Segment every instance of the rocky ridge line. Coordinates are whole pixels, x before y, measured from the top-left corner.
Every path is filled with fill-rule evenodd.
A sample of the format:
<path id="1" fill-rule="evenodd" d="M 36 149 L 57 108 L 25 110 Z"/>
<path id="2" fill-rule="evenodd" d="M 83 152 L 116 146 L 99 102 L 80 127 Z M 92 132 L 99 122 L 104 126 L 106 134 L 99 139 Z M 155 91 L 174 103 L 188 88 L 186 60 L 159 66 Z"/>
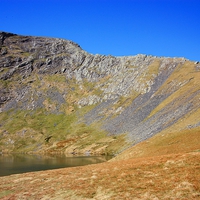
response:
<path id="1" fill-rule="evenodd" d="M 198 62 L 194 63 L 184 58 L 171 58 L 142 55 L 118 57 L 101 55 L 93 55 L 86 52 L 77 44 L 68 40 L 39 37 L 21 36 L 4 32 L 0 32 L 0 74 L 1 86 L 0 99 L 1 113 L 13 109 L 35 110 L 38 108 L 46 108 L 47 100 L 55 103 L 48 105 L 52 112 L 57 113 L 63 112 L 61 105 L 66 106 L 69 99 L 72 99 L 70 104 L 74 107 L 80 108 L 90 105 L 96 105 L 92 110 L 85 115 L 84 120 L 85 124 L 101 121 L 102 127 L 111 134 L 117 134 L 128 133 L 130 142 L 137 143 L 154 135 L 159 132 L 172 126 L 182 119 L 198 110 L 200 106 L 198 103 L 199 98 L 198 79 L 200 68 Z M 59 85 L 53 85 L 53 83 L 47 83 L 43 77 L 48 76 L 53 77 L 59 75 L 66 79 Z M 192 125 L 188 124 L 182 127 L 183 129 L 189 125 L 197 127 L 200 123 L 197 119 Z M 193 84 L 195 89 L 189 94 L 191 84 Z M 176 96 L 177 92 L 185 89 L 185 93 L 181 91 L 180 96 Z M 75 96 L 76 91 L 80 92 L 79 96 Z M 9 85 L 10 81 L 17 85 Z M 163 102 L 168 102 L 164 105 L 163 106 Z M 184 74 L 186 70 L 188 73 Z M 154 112 L 156 108 L 158 111 Z"/>

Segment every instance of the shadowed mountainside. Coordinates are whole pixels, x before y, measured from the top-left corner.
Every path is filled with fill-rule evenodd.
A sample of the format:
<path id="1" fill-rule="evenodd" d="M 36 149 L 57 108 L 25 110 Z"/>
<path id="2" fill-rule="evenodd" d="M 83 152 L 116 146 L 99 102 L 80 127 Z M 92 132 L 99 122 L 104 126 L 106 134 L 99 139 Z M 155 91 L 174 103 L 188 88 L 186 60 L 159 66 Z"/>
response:
<path id="1" fill-rule="evenodd" d="M 193 130 L 198 134 L 200 129 L 200 64 L 183 58 L 171 58 L 142 55 L 119 57 L 89 54 L 78 45 L 71 41 L 60 39 L 24 36 L 4 32 L 0 32 L 0 138 L 0 151 L 4 152 L 55 153 L 65 152 L 64 153 L 83 154 L 87 152 L 94 154 L 116 154 L 127 148 L 158 134 L 159 138 L 165 135 L 183 132 L 187 134 Z"/>

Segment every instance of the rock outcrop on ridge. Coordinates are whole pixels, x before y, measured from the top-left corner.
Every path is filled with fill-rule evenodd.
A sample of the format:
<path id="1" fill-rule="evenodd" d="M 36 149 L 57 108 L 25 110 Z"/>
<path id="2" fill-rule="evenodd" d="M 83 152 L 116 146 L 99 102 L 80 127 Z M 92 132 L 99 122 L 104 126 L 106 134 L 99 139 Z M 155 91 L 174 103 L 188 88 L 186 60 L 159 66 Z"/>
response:
<path id="1" fill-rule="evenodd" d="M 68 40 L 41 37 L 23 36 L 4 32 L 0 32 L 0 109 L 1 115 L 0 122 L 1 152 L 19 151 L 32 152 L 51 152 L 80 153 L 89 152 L 102 154 L 119 152 L 128 147 L 151 137 L 156 134 L 168 129 L 174 129 L 178 131 L 200 127 L 200 64 L 183 58 L 171 58 L 146 55 L 127 56 L 119 57 L 100 55 L 93 55 L 86 52 L 77 44 Z"/>

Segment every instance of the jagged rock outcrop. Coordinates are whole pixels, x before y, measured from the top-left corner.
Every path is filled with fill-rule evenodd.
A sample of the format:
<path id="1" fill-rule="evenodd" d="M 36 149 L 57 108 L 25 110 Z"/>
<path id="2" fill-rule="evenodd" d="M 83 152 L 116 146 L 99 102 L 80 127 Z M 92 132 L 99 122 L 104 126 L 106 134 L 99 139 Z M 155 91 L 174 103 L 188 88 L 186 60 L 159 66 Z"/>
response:
<path id="1" fill-rule="evenodd" d="M 46 113 L 63 114 L 69 115 L 87 106 L 94 106 L 81 117 L 81 121 L 89 126 L 93 123 L 101 123 L 101 128 L 105 130 L 111 135 L 119 135 L 124 133 L 128 134 L 128 140 L 131 144 L 135 144 L 154 135 L 159 132 L 173 126 L 177 123 L 181 123 L 179 130 L 184 129 L 189 126 L 194 127 L 199 126 L 200 122 L 198 117 L 200 106 L 199 101 L 200 97 L 199 78 L 200 66 L 198 62 L 192 62 L 184 58 L 171 58 L 142 55 L 118 57 L 101 55 L 93 55 L 86 52 L 77 44 L 71 41 L 60 39 L 38 37 L 22 36 L 4 32 L 0 32 L 0 79 L 1 83 L 0 90 L 0 107 L 2 114 L 12 109 L 17 110 L 25 110 L 34 111 L 38 109 L 44 109 Z M 190 115 L 196 116 L 197 119 L 190 121 Z M 6 123 L 1 122 L 3 132 Z"/>

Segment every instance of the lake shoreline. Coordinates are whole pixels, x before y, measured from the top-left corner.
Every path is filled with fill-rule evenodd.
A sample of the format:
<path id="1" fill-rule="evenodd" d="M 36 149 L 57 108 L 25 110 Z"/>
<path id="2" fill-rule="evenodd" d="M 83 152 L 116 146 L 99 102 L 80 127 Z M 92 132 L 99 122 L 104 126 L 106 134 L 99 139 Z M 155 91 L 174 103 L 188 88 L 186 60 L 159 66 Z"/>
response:
<path id="1" fill-rule="evenodd" d="M 40 199 L 51 199 L 60 200 L 64 199 L 73 200 L 85 200 L 94 199 L 98 200 L 109 199 L 115 200 L 120 199 L 185 199 L 199 199 L 200 195 L 200 164 L 200 152 L 187 153 L 173 154 L 158 156 L 107 162 L 96 164 L 92 164 L 84 166 L 75 167 L 26 173 L 0 177 L 0 198 L 3 200 L 13 199 L 11 200 L 25 199 L 29 200 Z"/>
<path id="2" fill-rule="evenodd" d="M 104 162 L 105 162 L 113 157 L 109 156 L 80 156 L 76 155 L 68 156 L 61 154 L 57 155 L 53 155 L 31 154 L 9 154 L 5 155 L 0 155 L 0 176 L 10 175 L 15 174 L 19 174 L 23 173 L 30 172 L 55 169 L 71 167 L 82 166 Z"/>

